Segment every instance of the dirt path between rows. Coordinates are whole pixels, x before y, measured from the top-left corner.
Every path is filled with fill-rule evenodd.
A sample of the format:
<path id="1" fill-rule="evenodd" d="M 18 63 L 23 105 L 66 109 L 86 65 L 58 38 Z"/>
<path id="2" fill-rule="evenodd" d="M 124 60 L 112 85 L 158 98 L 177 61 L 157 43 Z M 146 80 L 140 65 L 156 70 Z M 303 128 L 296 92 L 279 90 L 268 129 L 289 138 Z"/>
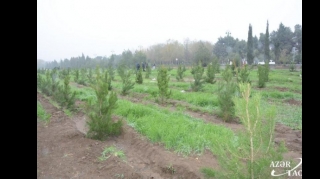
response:
<path id="1" fill-rule="evenodd" d="M 48 100 L 38 93 L 37 97 L 47 112 L 53 115 L 50 122 L 47 126 L 42 122 L 38 121 L 37 126 L 37 174 L 39 179 L 62 178 L 134 178 L 150 179 L 173 178 L 183 178 L 188 179 L 203 178 L 199 168 L 206 167 L 218 168 L 218 164 L 216 159 L 209 151 L 200 156 L 191 156 L 187 157 L 179 156 L 174 152 L 166 150 L 162 145 L 149 142 L 146 138 L 140 135 L 129 126 L 125 124 L 122 136 L 111 138 L 106 141 L 98 141 L 86 138 L 83 132 L 84 128 L 78 130 L 77 126 L 81 128 L 81 122 L 86 118 L 84 114 L 79 113 L 70 118 L 62 112 L 50 104 Z M 125 153 L 126 157 L 125 161 L 117 157 L 113 156 L 104 161 L 97 160 L 105 146 L 114 146 L 121 150 Z"/>

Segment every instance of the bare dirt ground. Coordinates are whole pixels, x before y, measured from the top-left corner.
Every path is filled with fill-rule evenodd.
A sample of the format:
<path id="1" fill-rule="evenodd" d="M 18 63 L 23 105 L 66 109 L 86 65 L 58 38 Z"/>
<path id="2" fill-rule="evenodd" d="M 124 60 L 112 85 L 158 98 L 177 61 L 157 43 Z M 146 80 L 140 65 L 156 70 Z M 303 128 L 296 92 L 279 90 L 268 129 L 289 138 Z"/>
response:
<path id="1" fill-rule="evenodd" d="M 43 96 L 37 92 L 37 100 L 40 101 L 45 110 L 52 115 L 48 124 L 38 120 L 37 125 L 37 178 L 42 179 L 70 178 L 68 179 L 79 178 L 109 179 L 118 178 L 147 179 L 178 178 L 191 179 L 204 178 L 200 171 L 202 167 L 219 168 L 218 162 L 215 157 L 211 152 L 207 151 L 200 156 L 196 155 L 186 157 L 178 155 L 172 151 L 167 150 L 160 144 L 155 144 L 150 142 L 143 136 L 138 133 L 125 123 L 122 135 L 118 137 L 113 137 L 105 141 L 99 141 L 86 138 L 85 135 L 86 130 L 85 125 L 85 115 L 81 113 L 74 114 L 73 117 L 68 117 L 60 110 L 55 107 Z M 275 142 L 285 141 L 287 147 L 289 151 L 285 154 L 285 158 L 289 160 L 302 157 L 302 132 L 293 130 L 281 124 L 277 124 L 276 131 Z M 106 161 L 99 161 L 98 158 L 105 147 L 106 147 L 114 146 L 125 153 L 126 159 L 124 160 L 112 155 Z M 193 112 L 192 116 L 203 119 L 207 122 L 209 122 L 210 115 Z M 229 128 L 239 129 L 240 124 L 230 124 Z"/>

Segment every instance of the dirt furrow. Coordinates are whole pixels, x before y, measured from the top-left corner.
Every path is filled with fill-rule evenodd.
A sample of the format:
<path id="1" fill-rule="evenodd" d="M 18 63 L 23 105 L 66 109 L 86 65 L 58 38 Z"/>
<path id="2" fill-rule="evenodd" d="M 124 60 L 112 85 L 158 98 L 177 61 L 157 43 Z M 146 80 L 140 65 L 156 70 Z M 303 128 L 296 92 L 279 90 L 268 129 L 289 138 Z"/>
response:
<path id="1" fill-rule="evenodd" d="M 153 144 L 125 123 L 123 133 L 118 137 L 112 137 L 106 141 L 98 141 L 86 138 L 83 131 L 79 130 L 76 122 L 83 121 L 86 115 L 79 113 L 70 118 L 66 116 L 52 105 L 40 94 L 38 94 L 38 99 L 44 107 L 46 111 L 57 115 L 52 115 L 50 123 L 46 126 L 41 122 L 37 122 L 37 170 L 38 178 L 132 178 L 184 178 L 188 179 L 203 178 L 199 168 L 206 167 L 218 167 L 217 162 L 212 154 L 208 152 L 201 156 L 191 156 L 187 157 L 179 156 L 175 153 L 167 150 L 160 144 Z M 105 146 L 115 146 L 126 154 L 126 160 L 122 160 L 116 156 L 112 156 L 104 161 L 97 160 Z"/>

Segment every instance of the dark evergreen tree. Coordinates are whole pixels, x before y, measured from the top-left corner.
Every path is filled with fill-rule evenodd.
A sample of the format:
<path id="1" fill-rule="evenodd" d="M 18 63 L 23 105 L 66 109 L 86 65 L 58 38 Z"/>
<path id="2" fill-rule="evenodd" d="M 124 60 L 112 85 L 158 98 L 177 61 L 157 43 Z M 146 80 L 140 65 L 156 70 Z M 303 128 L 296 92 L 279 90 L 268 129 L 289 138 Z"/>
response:
<path id="1" fill-rule="evenodd" d="M 121 94 L 123 95 L 127 95 L 129 92 L 129 90 L 134 88 L 134 83 L 135 85 L 134 81 L 131 81 L 130 78 L 132 74 L 132 71 L 130 70 L 126 70 L 123 72 L 122 83 L 122 89 Z"/>
<path id="2" fill-rule="evenodd" d="M 104 82 L 108 84 L 108 90 L 111 91 L 112 90 L 111 79 L 111 77 L 107 74 L 109 74 L 108 71 L 105 71 L 105 75 L 103 81 L 104 79 Z"/>
<path id="3" fill-rule="evenodd" d="M 87 111 L 89 118 L 87 122 L 89 129 L 87 136 L 90 138 L 101 140 L 107 139 L 107 137 L 114 135 L 120 135 L 122 126 L 122 120 L 114 122 L 112 119 L 112 115 L 117 106 L 116 104 L 117 100 L 116 92 L 110 92 L 108 89 L 108 85 L 105 81 L 99 74 L 99 72 L 96 79 L 95 85 L 92 85 L 96 95 L 96 98 L 92 98 L 88 100 L 87 107 Z M 100 69 L 97 67 L 98 71 Z"/>
<path id="4" fill-rule="evenodd" d="M 191 72 L 193 75 L 194 79 L 194 83 L 191 84 L 191 87 L 193 91 L 200 91 L 203 87 L 204 79 L 203 75 L 204 71 L 204 67 L 203 67 L 201 62 L 198 63 L 200 64 L 193 66 L 193 67 L 191 71 Z"/>
<path id="5" fill-rule="evenodd" d="M 269 32 L 268 27 L 269 25 L 267 20 L 267 25 L 265 37 L 265 42 L 264 46 L 265 52 L 264 50 L 265 64 L 265 73 L 266 73 L 265 75 L 266 81 L 269 81 L 269 77 L 270 67 L 269 63 L 270 57 L 269 39 Z"/>
<path id="6" fill-rule="evenodd" d="M 220 109 L 219 116 L 223 118 L 223 120 L 228 121 L 229 121 L 234 117 L 235 113 L 235 105 L 233 99 L 235 95 L 237 89 L 237 85 L 233 80 L 233 76 L 232 71 L 230 68 L 230 66 L 228 66 L 221 72 L 222 79 L 218 84 L 218 104 Z"/>
<path id="7" fill-rule="evenodd" d="M 171 94 L 171 90 L 169 90 L 169 82 L 170 78 L 167 73 L 168 71 L 166 67 L 162 66 L 158 69 L 157 80 L 159 91 L 159 96 L 162 104 L 164 104 L 165 100 L 165 99 L 169 98 Z"/>
<path id="8" fill-rule="evenodd" d="M 63 86 L 61 86 L 59 85 L 58 89 L 58 93 L 56 93 L 54 97 L 57 102 L 62 106 L 60 107 L 65 107 L 71 110 L 74 110 L 75 101 L 75 97 L 76 93 L 74 90 L 72 93 L 71 88 L 69 83 L 70 79 L 70 77 L 71 76 L 67 75 L 64 77 L 64 81 Z"/>
<path id="9" fill-rule="evenodd" d="M 183 68 L 181 64 L 178 66 L 176 78 L 178 81 L 183 81 L 184 71 L 185 73 L 186 69 L 184 65 Z"/>
<path id="10" fill-rule="evenodd" d="M 217 61 L 213 60 L 215 61 L 210 62 L 207 67 L 206 77 L 205 80 L 207 83 L 214 84 L 216 82 L 215 78 L 215 74 L 217 73 L 216 69 L 217 71 Z"/>
<path id="11" fill-rule="evenodd" d="M 264 51 L 265 63 L 269 63 L 270 57 L 270 49 L 269 45 L 270 47 L 269 32 L 268 28 L 269 26 L 268 22 L 267 20 L 267 25 L 265 37 L 264 47 Z"/>
<path id="12" fill-rule="evenodd" d="M 247 47 L 247 61 L 249 65 L 253 64 L 253 58 L 254 60 L 253 51 L 253 44 L 252 31 L 252 27 L 250 23 L 249 26 L 248 36 Z"/>

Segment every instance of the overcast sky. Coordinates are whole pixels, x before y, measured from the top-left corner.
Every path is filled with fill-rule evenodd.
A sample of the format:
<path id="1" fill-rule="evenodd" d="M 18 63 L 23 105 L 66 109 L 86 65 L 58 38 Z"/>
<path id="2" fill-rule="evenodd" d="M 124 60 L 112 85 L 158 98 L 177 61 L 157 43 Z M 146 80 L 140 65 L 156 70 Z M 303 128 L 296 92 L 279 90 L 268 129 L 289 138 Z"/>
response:
<path id="1" fill-rule="evenodd" d="M 293 31 L 296 24 L 302 25 L 302 0 L 190 0 L 74 0 L 37 0 L 37 59 L 41 59 L 47 61 L 57 60 L 74 57 L 81 56 L 82 53 L 91 57 L 100 56 L 105 56 L 109 57 L 112 53 L 119 54 L 128 49 L 133 51 L 140 48 L 145 48 L 158 43 L 164 43 L 169 39 L 178 40 L 181 44 L 187 37 L 191 40 L 202 40 L 215 43 L 219 37 L 224 37 L 227 31 L 231 32 L 232 37 L 247 41 L 249 24 L 252 25 L 253 36 L 259 37 L 259 33 L 265 33 L 267 20 L 269 21 L 269 33 L 278 29 L 281 22 Z"/>

